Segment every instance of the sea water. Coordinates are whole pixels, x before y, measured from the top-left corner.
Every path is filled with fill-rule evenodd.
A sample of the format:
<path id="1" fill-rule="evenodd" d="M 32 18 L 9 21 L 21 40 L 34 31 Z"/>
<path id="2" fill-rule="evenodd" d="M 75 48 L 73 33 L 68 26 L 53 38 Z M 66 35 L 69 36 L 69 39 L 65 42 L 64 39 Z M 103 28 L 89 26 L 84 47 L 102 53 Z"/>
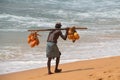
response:
<path id="1" fill-rule="evenodd" d="M 31 33 L 26 30 L 33 29 L 50 28 L 54 28 L 54 26 L 56 22 L 60 22 L 62 23 L 62 27 L 68 27 L 75 26 L 86 27 L 89 29 L 85 30 L 77 30 L 81 38 L 74 43 L 68 39 L 65 41 L 60 38 L 59 38 L 58 42 L 58 46 L 62 54 L 61 57 L 61 62 L 59 63 L 64 63 L 77 61 L 82 60 L 87 60 L 106 57 L 116 56 L 120 56 L 120 5 L 120 1 L 118 0 L 85 0 L 33 0 L 0 0 L 0 74 L 5 74 L 18 71 L 42 67 L 45 67 L 46 65 L 47 60 L 46 55 L 46 42 L 48 34 L 48 30 L 47 32 L 39 32 L 39 34 L 43 36 L 39 37 L 40 42 L 39 46 L 32 48 L 28 45 L 27 40 L 28 35 Z M 51 65 L 55 65 L 54 59 Z M 64 30 L 63 33 L 65 33 Z"/>

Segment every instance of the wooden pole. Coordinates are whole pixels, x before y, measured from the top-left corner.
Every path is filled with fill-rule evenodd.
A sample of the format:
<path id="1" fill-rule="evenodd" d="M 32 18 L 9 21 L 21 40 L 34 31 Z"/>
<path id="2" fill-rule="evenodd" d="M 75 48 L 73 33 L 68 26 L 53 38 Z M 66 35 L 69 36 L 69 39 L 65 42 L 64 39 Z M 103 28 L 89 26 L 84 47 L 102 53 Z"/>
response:
<path id="1" fill-rule="evenodd" d="M 45 31 L 58 30 L 66 30 L 66 28 L 62 28 L 58 29 L 54 28 L 55 29 L 49 28 L 47 29 L 43 29 L 31 30 L 27 30 L 30 31 L 38 31 L 36 32 L 41 31 Z M 88 29 L 85 27 L 75 27 L 75 29 Z"/>

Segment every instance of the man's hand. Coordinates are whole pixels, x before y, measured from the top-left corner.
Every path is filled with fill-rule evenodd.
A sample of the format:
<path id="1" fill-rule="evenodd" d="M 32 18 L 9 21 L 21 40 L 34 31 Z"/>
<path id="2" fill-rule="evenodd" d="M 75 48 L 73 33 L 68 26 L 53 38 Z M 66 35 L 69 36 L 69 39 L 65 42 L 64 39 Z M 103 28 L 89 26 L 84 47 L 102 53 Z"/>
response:
<path id="1" fill-rule="evenodd" d="M 67 27 L 66 30 L 67 34 L 69 30 L 69 27 Z"/>

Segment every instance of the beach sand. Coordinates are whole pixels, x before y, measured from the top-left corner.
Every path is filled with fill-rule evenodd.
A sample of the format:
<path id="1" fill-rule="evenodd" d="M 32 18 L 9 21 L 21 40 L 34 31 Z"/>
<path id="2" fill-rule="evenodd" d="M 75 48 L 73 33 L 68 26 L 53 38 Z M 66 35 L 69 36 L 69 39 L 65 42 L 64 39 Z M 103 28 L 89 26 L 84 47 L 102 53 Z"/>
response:
<path id="1" fill-rule="evenodd" d="M 116 56 L 118 57 L 100 58 L 102 59 L 89 60 L 73 62 L 72 63 L 60 64 L 59 68 L 62 68 L 62 72 L 60 73 L 56 73 L 49 75 L 47 73 L 47 69 L 46 67 L 42 68 L 34 69 L 18 72 L 7 74 L 0 75 L 0 80 L 120 80 L 120 56 Z M 54 66 L 52 66 L 52 71 L 54 71 Z"/>

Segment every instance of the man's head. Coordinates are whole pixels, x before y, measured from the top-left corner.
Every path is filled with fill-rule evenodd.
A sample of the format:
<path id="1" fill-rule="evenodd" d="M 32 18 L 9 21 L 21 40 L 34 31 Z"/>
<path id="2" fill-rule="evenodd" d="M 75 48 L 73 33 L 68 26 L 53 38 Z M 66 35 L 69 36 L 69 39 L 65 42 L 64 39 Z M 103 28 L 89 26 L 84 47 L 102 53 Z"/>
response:
<path id="1" fill-rule="evenodd" d="M 61 26 L 62 26 L 60 22 L 58 22 L 55 24 L 55 28 L 61 28 Z"/>

